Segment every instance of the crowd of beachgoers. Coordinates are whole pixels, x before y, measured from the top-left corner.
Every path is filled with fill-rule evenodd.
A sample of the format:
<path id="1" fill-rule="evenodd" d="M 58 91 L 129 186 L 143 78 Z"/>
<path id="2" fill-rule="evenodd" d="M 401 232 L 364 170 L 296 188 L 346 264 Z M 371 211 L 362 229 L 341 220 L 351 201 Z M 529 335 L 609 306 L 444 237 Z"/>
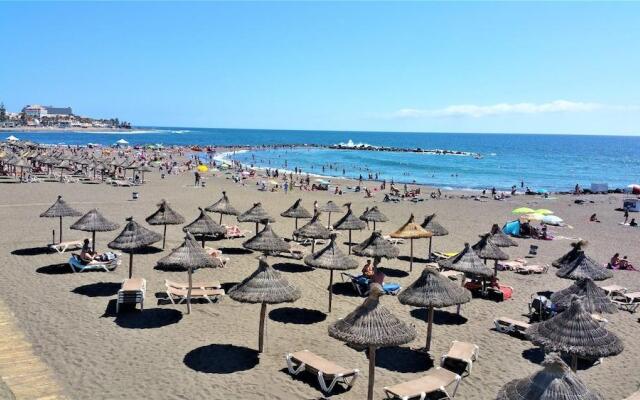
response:
<path id="1" fill-rule="evenodd" d="M 249 399 L 334 398 L 338 399 L 454 397 L 464 399 L 626 399 L 638 390 L 640 278 L 634 265 L 640 257 L 634 209 L 623 205 L 636 196 L 623 193 L 590 194 L 578 187 L 573 194 L 527 193 L 525 179 L 510 190 L 455 191 L 377 179 L 373 170 L 354 180 L 310 174 L 297 168 L 254 168 L 228 158 L 237 148 L 205 147 L 69 147 L 5 141 L 0 146 L 0 215 L 6 233 L 0 240 L 3 288 L 0 300 L 9 307 L 38 356 L 49 366 L 69 398 L 238 398 Z M 26 384 L 22 380 L 3 379 L 0 388 Z"/>

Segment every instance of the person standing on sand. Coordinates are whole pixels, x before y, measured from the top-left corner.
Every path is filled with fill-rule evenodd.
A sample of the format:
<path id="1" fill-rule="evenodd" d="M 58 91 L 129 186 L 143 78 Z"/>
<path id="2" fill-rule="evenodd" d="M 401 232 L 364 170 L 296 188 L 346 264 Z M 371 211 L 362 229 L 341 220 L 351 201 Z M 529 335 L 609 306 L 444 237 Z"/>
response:
<path id="1" fill-rule="evenodd" d="M 194 174 L 195 178 L 195 181 L 194 186 L 197 187 L 200 185 L 200 181 L 201 177 L 199 171 L 196 170 Z"/>
<path id="2" fill-rule="evenodd" d="M 285 181 L 283 186 L 284 190 L 284 193 L 287 194 L 288 192 L 289 185 L 287 181 Z"/>
<path id="3" fill-rule="evenodd" d="M 624 210 L 624 220 L 623 224 L 627 224 L 628 219 L 629 215 L 629 211 L 628 207 L 625 207 Z"/>

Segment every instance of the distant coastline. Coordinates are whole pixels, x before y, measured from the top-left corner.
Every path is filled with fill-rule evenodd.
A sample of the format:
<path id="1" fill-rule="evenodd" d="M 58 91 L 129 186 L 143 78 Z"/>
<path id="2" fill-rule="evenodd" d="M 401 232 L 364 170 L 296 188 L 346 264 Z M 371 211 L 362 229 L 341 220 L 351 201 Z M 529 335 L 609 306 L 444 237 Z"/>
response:
<path id="1" fill-rule="evenodd" d="M 21 126 L 16 127 L 0 127 L 0 132 L 15 132 L 38 133 L 63 132 L 73 133 L 75 132 L 79 133 L 86 132 L 129 132 L 134 131 L 138 128 L 120 128 L 98 127 L 89 127 L 85 128 L 77 127 L 67 127 L 63 128 L 59 127 L 43 127 L 41 126 L 37 127 Z"/>

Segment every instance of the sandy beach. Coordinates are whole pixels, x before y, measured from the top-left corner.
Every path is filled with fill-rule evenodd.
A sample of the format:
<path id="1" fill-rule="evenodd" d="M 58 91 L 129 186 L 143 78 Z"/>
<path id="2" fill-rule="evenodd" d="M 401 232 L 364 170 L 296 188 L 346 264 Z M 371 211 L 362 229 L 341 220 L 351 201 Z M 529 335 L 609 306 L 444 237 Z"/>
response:
<path id="1" fill-rule="evenodd" d="M 168 226 L 167 250 L 135 255 L 134 275 L 147 279 L 147 299 L 144 312 L 128 311 L 115 316 L 115 297 L 122 280 L 127 277 L 127 259 L 115 272 L 72 273 L 67 263 L 69 255 L 45 251 L 58 220 L 37 217 L 60 195 L 81 213 L 97 207 L 107 218 L 123 225 L 129 215 L 148 227 L 143 221 L 164 197 L 189 222 L 198 216 L 197 208 L 213 204 L 225 190 L 234 206 L 243 212 L 258 200 L 277 221 L 272 228 L 283 237 L 291 237 L 295 221 L 278 216 L 300 197 L 308 210 L 313 210 L 313 201 L 351 202 L 356 215 L 375 204 L 391 221 L 377 225 L 385 234 L 399 228 L 413 212 L 420 223 L 425 215 L 434 213 L 451 234 L 433 239 L 435 251 L 459 251 L 466 242 L 473 243 L 495 223 L 501 224 L 512 218 L 511 209 L 522 206 L 551 209 L 571 226 L 549 230 L 558 239 L 547 241 L 516 239 L 520 246 L 505 249 L 512 259 L 526 256 L 530 243 L 540 246 L 535 263 L 547 264 L 567 252 L 572 241 L 579 238 L 589 241 L 586 254 L 605 264 L 615 251 L 628 256 L 634 264 L 640 263 L 639 230 L 620 224 L 623 195 L 580 196 L 586 204 L 574 204 L 575 196 L 561 195 L 547 199 L 521 195 L 504 201 L 479 202 L 467 199 L 429 199 L 419 203 L 383 203 L 381 194 L 366 200 L 361 192 L 338 196 L 328 192 L 260 192 L 252 179 L 243 187 L 223 174 L 208 176 L 206 188 L 194 188 L 192 173 L 162 178 L 157 172 L 147 174 L 148 183 L 134 189 L 102 185 L 46 183 L 30 184 L 0 184 L 0 219 L 2 223 L 0 250 L 2 288 L 0 298 L 8 305 L 38 355 L 50 366 L 70 399 L 227 399 L 323 399 L 314 376 L 291 377 L 286 370 L 284 353 L 307 349 L 347 367 L 359 368 L 364 374 L 350 391 L 336 390 L 332 399 L 365 399 L 368 360 L 365 355 L 328 336 L 327 327 L 363 302 L 346 282 L 334 284 L 333 312 L 326 314 L 328 271 L 308 269 L 301 261 L 269 256 L 268 261 L 303 293 L 297 303 L 269 306 L 265 353 L 256 354 L 259 306 L 238 303 L 226 297 L 216 304 L 194 304 L 191 316 L 185 314 L 185 305 L 173 305 L 163 299 L 164 279 L 186 281 L 186 273 L 154 270 L 155 262 L 183 241 L 181 226 Z M 454 318 L 455 307 L 436 311 L 431 359 L 413 349 L 423 346 L 426 333 L 425 311 L 401 305 L 396 297 L 386 295 L 381 302 L 403 321 L 417 327 L 417 340 L 405 346 L 377 350 L 375 398 L 383 398 L 383 387 L 423 376 L 449 347 L 452 339 L 478 344 L 481 354 L 470 375 L 462 379 L 456 399 L 492 399 L 505 382 L 528 375 L 539 369 L 543 353 L 528 341 L 492 330 L 494 317 L 504 316 L 524 320 L 531 294 L 541 290 L 561 290 L 574 282 L 556 277 L 553 266 L 546 275 L 521 275 L 508 271 L 498 273 L 502 283 L 514 287 L 513 299 L 499 302 L 476 298 L 462 307 L 463 319 Z M 618 356 L 606 358 L 603 363 L 577 372 L 587 385 L 609 400 L 623 399 L 640 386 L 640 345 L 638 315 L 622 311 L 607 316 L 609 329 L 621 337 L 626 349 Z M 257 268 L 257 255 L 242 248 L 243 239 L 209 242 L 231 259 L 225 268 L 196 271 L 196 280 L 219 280 L 227 290 Z M 401 244 L 401 258 L 383 261 L 388 282 L 397 282 L 406 287 L 418 277 L 425 262 L 419 260 L 409 274 L 409 243 Z M 599 285 L 621 284 L 633 291 L 640 291 L 640 272 L 614 271 L 614 277 Z M 97 233 L 97 248 L 102 251 L 118 232 Z M 64 239 L 80 239 L 85 234 L 67 229 L 75 218 L 64 219 Z M 425 256 L 428 240 L 415 241 L 416 256 Z M 367 230 L 353 233 L 354 242 L 361 242 L 371 233 Z M 592 213 L 597 213 L 601 223 L 588 223 Z M 223 222 L 236 224 L 235 217 L 225 216 Z M 133 190 L 140 192 L 139 200 L 131 200 Z M 253 233 L 253 223 L 241 227 Z"/>

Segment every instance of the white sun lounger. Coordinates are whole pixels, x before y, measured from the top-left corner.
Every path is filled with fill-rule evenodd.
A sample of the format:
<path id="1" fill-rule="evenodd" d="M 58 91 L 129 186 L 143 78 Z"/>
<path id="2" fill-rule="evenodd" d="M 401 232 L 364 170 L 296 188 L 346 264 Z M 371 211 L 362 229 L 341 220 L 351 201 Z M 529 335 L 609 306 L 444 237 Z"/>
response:
<path id="1" fill-rule="evenodd" d="M 511 334 L 523 334 L 526 329 L 530 327 L 530 324 L 523 321 L 513 319 L 506 317 L 499 317 L 494 320 L 494 324 L 497 331 L 499 332 Z"/>
<path id="2" fill-rule="evenodd" d="M 439 392 L 444 395 L 443 399 L 451 399 L 455 397 L 461 378 L 461 376 L 441 367 L 437 367 L 429 371 L 424 377 L 383 388 L 388 399 L 398 399 L 407 400 L 416 398 L 425 399 L 428 394 Z M 453 390 L 449 393 L 448 388 L 453 386 Z"/>
<path id="3" fill-rule="evenodd" d="M 640 306 L 640 292 L 632 292 L 630 293 L 623 293 L 619 295 L 612 299 L 612 303 L 613 302 L 617 304 L 618 308 L 623 309 L 631 313 L 635 313 Z"/>
<path id="4" fill-rule="evenodd" d="M 465 372 L 469 374 L 471 373 L 473 362 L 477 360 L 479 353 L 479 348 L 477 345 L 467 342 L 453 341 L 451 346 L 448 352 L 441 357 L 441 366 L 443 366 L 447 359 L 451 359 L 463 362 L 466 364 Z"/>
<path id="5" fill-rule="evenodd" d="M 612 297 L 616 295 L 621 295 L 627 292 L 628 289 L 622 286 L 618 285 L 610 285 L 606 286 L 602 286 L 601 289 L 603 289 L 609 297 Z"/>
<path id="6" fill-rule="evenodd" d="M 205 299 L 211 304 L 218 301 L 219 297 L 225 295 L 225 290 L 218 288 L 197 288 L 193 284 L 191 291 L 191 300 L 196 299 Z M 188 294 L 188 285 L 182 285 L 174 286 L 171 282 L 166 280 L 165 283 L 166 289 L 166 293 L 172 304 L 181 304 L 187 301 Z"/>
<path id="7" fill-rule="evenodd" d="M 359 369 L 348 369 L 340 366 L 332 362 L 307 350 L 303 350 L 293 353 L 289 353 L 285 354 L 288 371 L 295 376 L 304 371 L 308 371 L 317 375 L 318 382 L 323 392 L 330 393 L 338 382 L 345 385 L 349 388 L 352 387 L 359 374 Z M 326 382 L 330 382 L 328 386 Z"/>
<path id="8" fill-rule="evenodd" d="M 68 241 L 55 244 L 49 244 L 48 247 L 53 250 L 61 254 L 68 250 L 76 250 L 80 248 L 82 248 L 84 240 L 75 240 L 71 241 Z M 89 239 L 89 244 L 91 244 L 91 239 Z"/>
<path id="9" fill-rule="evenodd" d="M 143 278 L 131 278 L 124 280 L 121 289 L 119 289 L 118 294 L 116 308 L 116 313 L 118 313 L 121 304 L 140 304 L 142 312 L 144 308 L 144 301 L 146 289 L 146 280 Z"/>
<path id="10" fill-rule="evenodd" d="M 72 254 L 68 262 L 73 272 L 79 272 L 101 270 L 108 272 L 115 270 L 121 263 L 121 258 L 119 254 L 114 253 L 115 258 L 105 261 L 94 260 L 90 262 L 83 262 L 78 254 Z"/>

